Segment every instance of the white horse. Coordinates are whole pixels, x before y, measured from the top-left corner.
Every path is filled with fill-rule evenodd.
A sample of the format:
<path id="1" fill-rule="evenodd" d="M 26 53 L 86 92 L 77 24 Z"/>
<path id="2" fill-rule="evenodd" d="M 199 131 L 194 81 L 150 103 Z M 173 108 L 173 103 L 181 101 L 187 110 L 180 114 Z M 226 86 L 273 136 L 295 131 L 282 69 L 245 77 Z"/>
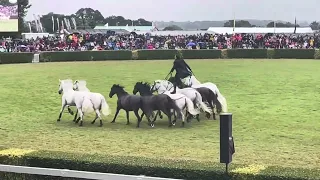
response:
<path id="1" fill-rule="evenodd" d="M 76 106 L 79 113 L 80 119 L 80 125 L 82 125 L 84 112 L 92 107 L 92 103 L 84 100 L 88 98 L 86 97 L 88 94 L 84 92 L 77 92 L 73 90 L 73 83 L 71 79 L 68 79 L 64 80 L 59 80 L 59 88 L 58 93 L 61 94 L 63 93 L 62 98 L 62 106 L 60 112 L 59 117 L 56 121 L 60 121 L 62 116 L 62 113 L 65 108 L 67 105 L 72 106 Z"/>
<path id="2" fill-rule="evenodd" d="M 171 92 L 166 90 L 167 89 L 163 87 L 160 80 L 159 82 L 158 79 L 156 82 L 155 80 L 151 88 L 151 91 L 157 91 L 159 95 L 160 94 L 164 94 L 168 95 L 171 99 L 175 101 L 176 105 L 181 109 L 181 111 L 185 109 L 192 115 L 196 116 L 196 115 L 200 114 L 200 112 L 199 110 L 194 108 L 194 105 L 192 101 L 186 96 L 182 94 L 177 93 L 175 94 L 171 94 Z M 182 119 L 182 125 L 184 125 L 185 119 L 184 113 L 181 113 Z M 175 122 L 175 121 L 176 120 L 172 121 Z"/>
<path id="3" fill-rule="evenodd" d="M 97 119 L 99 118 L 100 122 L 100 126 L 102 126 L 102 120 L 100 112 L 101 111 L 104 116 L 107 116 L 111 114 L 110 111 L 109 105 L 107 103 L 104 96 L 103 95 L 99 93 L 95 93 L 91 92 L 90 91 L 86 86 L 86 84 L 87 84 L 85 80 L 76 80 L 73 85 L 73 89 L 80 92 L 86 92 L 89 94 L 90 100 L 93 105 L 93 107 L 92 107 L 96 114 L 96 116 L 94 120 L 90 123 L 94 124 Z M 77 112 L 74 119 L 76 119 L 78 111 Z M 77 119 L 76 123 L 80 120 L 78 119 Z"/>
<path id="4" fill-rule="evenodd" d="M 62 100 L 62 106 L 60 112 L 59 117 L 57 121 L 61 121 L 62 113 L 66 106 L 68 105 L 72 106 L 76 106 L 80 117 L 80 126 L 84 125 L 83 124 L 83 119 L 84 113 L 90 113 L 95 107 L 93 103 L 95 99 L 92 99 L 92 96 L 87 92 L 74 91 L 73 88 L 73 84 L 72 80 L 69 79 L 65 80 L 59 80 L 60 83 L 58 93 L 62 94 L 63 91 Z M 100 100 L 100 102 L 102 102 L 101 108 L 105 108 L 105 107 L 104 103 Z M 100 121 L 100 126 L 102 125 L 102 121 Z"/>
<path id="5" fill-rule="evenodd" d="M 207 105 L 202 101 L 202 97 L 200 93 L 196 90 L 193 88 L 187 88 L 179 89 L 177 86 L 176 91 L 176 93 L 182 94 L 188 97 L 197 107 L 202 109 L 205 112 L 212 114 L 212 110 L 210 109 L 208 105 Z M 174 90 L 174 86 L 170 81 L 166 80 L 155 80 L 160 84 L 161 88 L 171 92 Z"/>
<path id="6" fill-rule="evenodd" d="M 218 96 L 217 98 L 218 100 L 221 104 L 222 112 L 226 112 L 228 111 L 227 106 L 227 102 L 225 98 L 220 92 L 216 85 L 210 82 L 202 83 L 195 78 L 195 76 L 191 76 L 184 79 L 184 84 L 193 88 L 205 87 L 210 89 L 211 90 Z"/>

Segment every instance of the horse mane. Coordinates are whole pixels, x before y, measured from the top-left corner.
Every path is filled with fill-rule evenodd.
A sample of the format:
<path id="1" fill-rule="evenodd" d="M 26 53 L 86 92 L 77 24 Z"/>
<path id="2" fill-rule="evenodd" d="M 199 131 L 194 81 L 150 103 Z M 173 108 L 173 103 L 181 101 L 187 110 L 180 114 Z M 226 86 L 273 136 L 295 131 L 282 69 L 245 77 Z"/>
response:
<path id="1" fill-rule="evenodd" d="M 147 82 L 143 83 L 142 81 L 142 85 L 143 85 L 150 90 L 151 89 L 151 85 Z"/>
<path id="2" fill-rule="evenodd" d="M 124 88 L 125 87 L 118 84 L 114 84 L 113 86 L 114 88 L 118 88 L 123 90 Z"/>
<path id="3" fill-rule="evenodd" d="M 148 82 L 139 81 L 141 82 L 137 82 L 135 86 L 135 87 L 139 87 L 142 92 L 143 90 L 143 92 L 148 94 L 151 93 L 152 95 L 151 86 Z"/>

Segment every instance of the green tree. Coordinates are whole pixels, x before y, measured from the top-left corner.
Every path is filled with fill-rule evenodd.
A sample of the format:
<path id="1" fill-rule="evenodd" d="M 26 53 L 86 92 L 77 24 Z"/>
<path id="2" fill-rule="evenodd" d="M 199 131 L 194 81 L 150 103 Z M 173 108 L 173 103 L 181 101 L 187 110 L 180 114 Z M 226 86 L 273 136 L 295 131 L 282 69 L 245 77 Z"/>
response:
<path id="1" fill-rule="evenodd" d="M 29 32 L 29 29 L 25 22 L 24 24 L 24 19 L 28 11 L 28 10 L 31 6 L 31 4 L 29 4 L 29 0 L 18 0 L 19 8 L 19 31 L 24 32 Z"/>
<path id="2" fill-rule="evenodd" d="M 75 13 L 76 19 L 77 24 L 81 24 L 79 26 L 79 28 L 93 28 L 96 26 L 104 23 L 104 18 L 100 11 L 92 9 L 93 8 L 81 8 Z"/>
<path id="3" fill-rule="evenodd" d="M 139 26 L 151 26 L 152 24 L 153 23 L 144 19 L 140 18 L 137 20 L 126 19 L 122 16 L 108 16 L 110 17 L 105 18 L 104 22 L 105 24 L 108 23 L 108 25 L 113 26 L 125 26 L 127 25 L 132 26 L 130 25 Z"/>
<path id="4" fill-rule="evenodd" d="M 180 30 L 184 30 L 182 28 L 176 25 L 171 25 L 166 27 L 162 30 L 167 31 L 171 31 Z"/>
<path id="5" fill-rule="evenodd" d="M 295 24 L 293 24 L 289 22 L 284 23 L 280 22 L 278 23 L 276 23 L 276 27 L 295 27 Z M 267 24 L 267 27 L 274 27 L 274 22 L 271 22 Z M 297 26 L 298 27 L 299 27 L 298 23 Z"/>
<path id="6" fill-rule="evenodd" d="M 320 25 L 319 22 L 314 21 L 309 25 L 312 29 L 313 30 L 319 30 L 320 29 Z"/>
<path id="7" fill-rule="evenodd" d="M 236 21 L 235 23 L 235 27 L 252 27 L 252 26 L 249 21 L 241 20 L 240 21 Z M 224 23 L 224 27 L 233 27 L 234 25 L 234 20 L 230 20 Z"/>

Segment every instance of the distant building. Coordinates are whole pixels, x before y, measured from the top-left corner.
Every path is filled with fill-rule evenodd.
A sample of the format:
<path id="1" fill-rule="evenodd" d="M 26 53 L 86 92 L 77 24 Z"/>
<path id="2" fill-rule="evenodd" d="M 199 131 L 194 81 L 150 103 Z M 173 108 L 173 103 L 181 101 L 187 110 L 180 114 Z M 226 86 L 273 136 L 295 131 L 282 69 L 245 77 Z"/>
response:
<path id="1" fill-rule="evenodd" d="M 150 36 L 170 36 L 168 35 L 172 36 L 187 35 L 194 35 L 201 34 L 203 35 L 207 33 L 212 34 L 215 32 L 207 31 L 185 31 L 181 30 L 183 31 L 158 31 L 148 32 L 152 35 Z M 135 33 L 139 34 L 143 34 L 148 33 L 143 31 L 139 31 Z"/>
<path id="2" fill-rule="evenodd" d="M 229 33 L 227 34 L 238 33 L 242 33 L 259 34 L 257 33 L 264 34 L 270 33 L 283 34 L 290 34 L 294 33 L 294 27 L 283 28 L 263 27 L 235 27 L 234 32 L 233 31 L 233 27 L 211 27 L 207 30 L 218 34 L 224 34 Z M 297 27 L 296 29 L 296 33 L 299 34 L 310 34 L 314 33 L 311 27 Z"/>

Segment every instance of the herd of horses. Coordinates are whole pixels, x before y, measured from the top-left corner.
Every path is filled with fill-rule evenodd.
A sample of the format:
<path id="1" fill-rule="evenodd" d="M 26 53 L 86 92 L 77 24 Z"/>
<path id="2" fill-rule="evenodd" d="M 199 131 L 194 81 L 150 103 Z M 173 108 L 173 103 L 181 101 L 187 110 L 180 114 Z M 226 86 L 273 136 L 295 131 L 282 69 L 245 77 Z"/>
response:
<path id="1" fill-rule="evenodd" d="M 146 82 L 137 82 L 134 87 L 133 94 L 129 94 L 124 87 L 118 84 L 114 84 L 111 88 L 109 95 L 109 98 L 113 98 L 115 94 L 117 97 L 117 105 L 115 114 L 111 123 L 114 123 L 118 115 L 120 110 L 126 111 L 127 124 L 130 124 L 129 116 L 129 112 L 133 111 L 137 119 L 137 127 L 139 127 L 143 117 L 146 117 L 150 126 L 153 128 L 158 115 L 162 120 L 163 116 L 161 113 L 165 114 L 168 118 L 169 127 L 174 126 L 176 123 L 177 119 L 181 119 L 183 127 L 186 121 L 189 122 L 194 117 L 200 122 L 199 115 L 203 110 L 209 120 L 212 116 L 215 121 L 216 117 L 215 113 L 227 112 L 227 105 L 226 100 L 220 92 L 215 84 L 209 82 L 201 84 L 193 75 L 184 81 L 185 88 L 177 88 L 175 95 L 171 93 L 174 87 L 173 84 L 170 80 L 157 80 L 150 84 Z M 78 80 L 74 82 L 70 79 L 59 80 L 59 88 L 58 93 L 62 94 L 62 105 L 59 116 L 58 121 L 60 121 L 64 110 L 67 106 L 69 114 L 75 115 L 73 121 L 83 126 L 83 119 L 84 115 L 95 111 L 96 116 L 92 122 L 93 125 L 98 118 L 102 127 L 103 124 L 102 119 L 102 115 L 107 116 L 111 114 L 109 106 L 103 94 L 91 92 L 87 87 L 86 81 L 82 80 Z M 75 106 L 77 109 L 76 114 L 71 110 L 70 106 Z M 143 111 L 141 115 L 139 115 L 139 110 Z M 172 120 L 172 114 L 174 117 Z M 157 94 L 152 93 L 157 92 Z"/>

